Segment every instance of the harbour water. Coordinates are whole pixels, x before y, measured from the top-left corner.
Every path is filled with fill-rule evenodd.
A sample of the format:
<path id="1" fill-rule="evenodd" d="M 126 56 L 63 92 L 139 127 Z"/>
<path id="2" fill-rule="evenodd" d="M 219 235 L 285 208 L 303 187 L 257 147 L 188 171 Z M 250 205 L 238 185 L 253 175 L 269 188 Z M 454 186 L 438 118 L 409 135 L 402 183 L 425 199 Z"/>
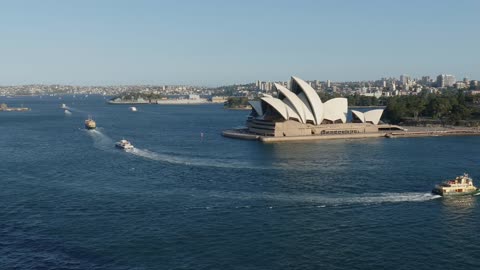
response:
<path id="1" fill-rule="evenodd" d="M 229 139 L 221 136 L 222 130 L 243 125 L 248 111 L 224 111 L 221 105 L 137 106 L 138 112 L 131 112 L 126 105 L 109 106 L 101 96 L 84 98 L 32 97 L 0 98 L 0 103 L 30 107 L 31 112 L 0 112 L 0 269 L 433 269 L 480 269 L 480 249 L 475 240 L 480 227 L 480 197 L 442 198 L 429 194 L 437 182 L 468 172 L 480 185 L 480 137 L 439 137 L 384 139 L 367 139 L 265 144 L 259 142 Z M 132 153 L 114 149 L 114 141 L 126 138 L 137 148 Z M 99 127 L 92 131 L 85 130 L 82 123 L 91 114 Z M 63 102 L 72 114 L 64 114 Z"/>

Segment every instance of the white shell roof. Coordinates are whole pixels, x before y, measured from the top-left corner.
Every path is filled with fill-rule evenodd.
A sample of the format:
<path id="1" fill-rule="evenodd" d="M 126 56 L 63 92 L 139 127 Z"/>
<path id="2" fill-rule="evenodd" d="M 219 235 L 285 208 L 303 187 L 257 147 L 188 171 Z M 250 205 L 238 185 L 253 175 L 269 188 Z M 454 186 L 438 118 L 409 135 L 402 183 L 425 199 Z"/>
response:
<path id="1" fill-rule="evenodd" d="M 334 98 L 325 102 L 323 107 L 324 109 L 324 119 L 326 119 L 334 122 L 341 119 L 342 123 L 346 123 L 346 116 L 348 109 L 348 100 L 345 98 Z"/>
<path id="2" fill-rule="evenodd" d="M 314 89 L 306 82 L 296 77 L 292 77 L 291 84 L 293 91 L 291 91 L 282 85 L 278 84 L 274 84 L 274 88 L 278 91 L 279 98 L 275 98 L 268 94 L 264 94 L 260 101 L 250 101 L 252 108 L 256 111 L 258 115 L 263 115 L 265 106 L 270 106 L 282 116 L 286 120 L 293 118 L 302 123 L 307 123 L 309 120 L 320 126 L 324 118 L 333 122 L 340 120 L 346 124 L 346 115 L 348 111 L 348 100 L 345 98 L 333 98 L 323 103 Z M 383 109 L 377 109 L 363 113 L 352 109 L 352 114 L 359 118 L 363 123 L 370 122 L 374 124 L 378 124 L 383 113 Z"/>
<path id="3" fill-rule="evenodd" d="M 261 101 L 257 100 L 251 100 L 253 101 L 249 101 L 249 103 L 259 116 L 262 116 L 263 114 L 262 106 L 261 105 Z"/>
<path id="4" fill-rule="evenodd" d="M 361 111 L 352 110 L 352 114 L 353 114 L 361 121 L 363 122 L 361 123 L 365 123 L 365 118 L 364 113 L 360 112 Z"/>
<path id="5" fill-rule="evenodd" d="M 352 109 L 352 113 L 360 119 L 363 123 L 370 122 L 371 122 L 376 125 L 378 124 L 380 120 L 383 113 L 384 109 L 375 109 L 363 113 L 359 111 L 353 110 Z"/>
<path id="6" fill-rule="evenodd" d="M 279 97 L 281 97 L 280 93 L 281 94 L 290 102 L 293 108 L 297 113 L 300 117 L 302 123 L 306 123 L 307 121 L 308 120 L 315 121 L 315 119 L 313 115 L 309 109 L 301 99 L 296 95 L 285 87 L 281 85 L 275 83 L 274 86 L 279 92 Z"/>
<path id="7" fill-rule="evenodd" d="M 269 97 L 264 97 L 260 99 L 265 102 L 273 108 L 287 121 L 290 117 L 295 118 L 299 120 L 301 119 L 297 113 L 289 106 L 286 104 L 281 100 L 277 98 Z"/>
<path id="8" fill-rule="evenodd" d="M 322 103 L 320 98 L 314 89 L 307 83 L 301 79 L 296 77 L 292 76 L 292 84 L 297 84 L 304 93 L 307 98 L 315 118 L 315 123 L 318 125 L 322 123 L 323 119 L 323 103 Z"/>
<path id="9" fill-rule="evenodd" d="M 376 110 L 371 110 L 364 113 L 366 123 L 367 122 L 369 122 L 369 121 L 376 125 L 378 124 L 380 120 L 383 113 L 384 109 L 374 109 Z"/>

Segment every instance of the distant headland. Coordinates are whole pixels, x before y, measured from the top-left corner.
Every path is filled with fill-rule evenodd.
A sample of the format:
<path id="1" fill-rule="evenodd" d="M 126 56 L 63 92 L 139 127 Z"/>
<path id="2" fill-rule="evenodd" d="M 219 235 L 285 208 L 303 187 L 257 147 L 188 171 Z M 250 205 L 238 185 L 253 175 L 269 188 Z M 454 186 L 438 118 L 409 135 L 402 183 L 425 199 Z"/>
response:
<path id="1" fill-rule="evenodd" d="M 134 105 L 143 104 L 151 104 L 174 105 L 182 105 L 218 103 L 222 103 L 225 102 L 226 98 L 217 96 L 209 99 L 203 98 L 199 95 L 195 94 L 190 94 L 186 96 L 182 95 L 180 96 L 170 97 L 163 95 L 151 93 L 127 93 L 113 98 L 106 102 L 109 104 L 121 104 L 136 104 Z"/>

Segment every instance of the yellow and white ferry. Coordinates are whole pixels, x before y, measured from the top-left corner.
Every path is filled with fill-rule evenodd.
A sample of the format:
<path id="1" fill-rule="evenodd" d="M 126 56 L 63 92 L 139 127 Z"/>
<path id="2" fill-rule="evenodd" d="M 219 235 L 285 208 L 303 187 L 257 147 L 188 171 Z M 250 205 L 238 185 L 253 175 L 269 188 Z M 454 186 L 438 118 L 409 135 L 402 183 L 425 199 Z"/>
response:
<path id="1" fill-rule="evenodd" d="M 96 122 L 90 117 L 86 120 L 85 121 L 85 128 L 89 130 L 96 129 Z"/>
<path id="2" fill-rule="evenodd" d="M 442 196 L 465 195 L 474 195 L 480 193 L 479 189 L 473 185 L 473 181 L 466 172 L 463 176 L 459 176 L 452 180 L 448 180 L 440 184 L 435 186 L 435 187 L 432 191 L 433 194 L 437 194 Z"/>

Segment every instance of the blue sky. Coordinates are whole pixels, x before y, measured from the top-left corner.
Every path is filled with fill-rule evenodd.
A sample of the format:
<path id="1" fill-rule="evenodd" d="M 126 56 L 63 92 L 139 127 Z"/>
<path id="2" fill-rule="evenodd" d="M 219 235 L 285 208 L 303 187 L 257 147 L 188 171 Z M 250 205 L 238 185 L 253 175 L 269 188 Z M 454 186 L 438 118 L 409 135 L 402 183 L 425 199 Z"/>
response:
<path id="1" fill-rule="evenodd" d="M 215 0 L 191 1 L 92 1 L 88 0 L 68 1 L 0 1 L 0 85 L 39 83 L 55 83 L 85 85 L 139 84 L 190 84 L 211 86 L 260 80 L 288 80 L 292 74 L 308 80 L 371 80 L 386 76 L 398 76 L 405 73 L 414 76 L 448 73 L 463 78 L 480 79 L 480 1 L 431 1 L 427 0 L 381 1 L 368 0 L 362 1 L 309 1 L 305 0 L 289 1 L 250 0 L 238 1 Z"/>

